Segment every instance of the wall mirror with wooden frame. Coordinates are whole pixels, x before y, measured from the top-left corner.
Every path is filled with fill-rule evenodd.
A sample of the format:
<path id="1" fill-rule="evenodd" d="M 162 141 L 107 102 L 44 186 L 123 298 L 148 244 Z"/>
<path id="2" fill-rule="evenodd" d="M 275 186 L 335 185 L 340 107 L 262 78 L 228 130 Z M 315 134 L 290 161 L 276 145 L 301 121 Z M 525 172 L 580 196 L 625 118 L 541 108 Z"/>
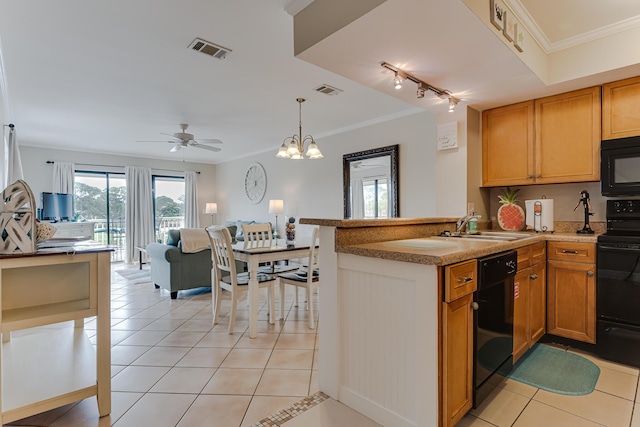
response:
<path id="1" fill-rule="evenodd" d="M 343 155 L 344 219 L 378 219 L 399 217 L 398 189 L 399 185 L 399 144 Z"/>

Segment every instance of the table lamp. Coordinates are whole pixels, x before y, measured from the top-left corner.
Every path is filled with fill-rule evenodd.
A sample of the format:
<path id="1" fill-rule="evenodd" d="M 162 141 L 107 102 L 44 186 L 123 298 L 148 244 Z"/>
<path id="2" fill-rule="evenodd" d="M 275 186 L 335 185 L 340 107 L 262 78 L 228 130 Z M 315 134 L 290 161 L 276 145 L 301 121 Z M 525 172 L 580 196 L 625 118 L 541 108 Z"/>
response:
<path id="1" fill-rule="evenodd" d="M 283 200 L 279 199 L 273 199 L 269 201 L 269 214 L 275 214 L 276 218 L 275 227 L 272 234 L 274 239 L 279 239 L 278 224 L 277 219 L 279 214 L 284 214 L 284 209 Z"/>
<path id="2" fill-rule="evenodd" d="M 213 225 L 213 217 L 217 212 L 217 203 L 206 203 L 205 212 L 207 214 L 211 214 L 211 225 Z"/>

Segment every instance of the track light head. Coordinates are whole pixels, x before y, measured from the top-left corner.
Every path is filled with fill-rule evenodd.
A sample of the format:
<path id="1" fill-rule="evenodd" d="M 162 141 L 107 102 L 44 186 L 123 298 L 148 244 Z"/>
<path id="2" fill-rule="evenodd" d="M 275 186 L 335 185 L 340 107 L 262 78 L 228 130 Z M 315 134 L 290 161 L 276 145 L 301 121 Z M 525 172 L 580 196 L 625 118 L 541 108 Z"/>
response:
<path id="1" fill-rule="evenodd" d="M 393 83 L 395 89 L 401 89 L 402 87 L 403 80 L 401 76 L 396 71 Z"/>
<path id="2" fill-rule="evenodd" d="M 449 96 L 449 107 L 448 111 L 450 112 L 454 112 L 456 106 L 459 101 L 455 98 L 451 96 Z"/>
<path id="3" fill-rule="evenodd" d="M 424 98 L 425 93 L 425 89 L 421 87 L 420 86 L 417 90 L 417 98 L 422 99 L 420 98 Z"/>

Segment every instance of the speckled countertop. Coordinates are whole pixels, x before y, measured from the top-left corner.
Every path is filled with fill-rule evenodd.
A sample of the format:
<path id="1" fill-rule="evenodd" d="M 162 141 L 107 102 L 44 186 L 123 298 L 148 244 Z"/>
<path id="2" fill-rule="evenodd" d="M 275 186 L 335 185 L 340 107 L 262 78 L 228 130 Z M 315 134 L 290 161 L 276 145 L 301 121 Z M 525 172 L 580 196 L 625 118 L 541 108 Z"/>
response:
<path id="1" fill-rule="evenodd" d="M 532 236 L 512 241 L 490 241 L 451 237 L 453 238 L 428 237 L 371 243 L 337 246 L 335 252 L 406 262 L 435 265 L 446 265 L 518 248 L 542 241 L 577 242 L 584 243 L 596 243 L 598 234 L 590 235 L 582 235 L 574 233 L 562 233 L 540 234 L 530 233 Z"/>

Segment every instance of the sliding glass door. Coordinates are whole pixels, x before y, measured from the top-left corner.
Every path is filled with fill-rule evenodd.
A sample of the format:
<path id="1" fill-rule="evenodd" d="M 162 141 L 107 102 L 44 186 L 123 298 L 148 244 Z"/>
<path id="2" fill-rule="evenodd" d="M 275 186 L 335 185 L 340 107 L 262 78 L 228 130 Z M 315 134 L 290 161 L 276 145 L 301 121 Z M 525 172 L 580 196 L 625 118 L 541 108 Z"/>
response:
<path id="1" fill-rule="evenodd" d="M 94 223 L 94 237 L 96 241 L 113 246 L 115 250 L 112 254 L 112 261 L 124 261 L 125 235 L 126 235 L 125 224 L 126 180 L 123 173 L 75 171 L 75 211 L 79 221 L 88 221 Z"/>

